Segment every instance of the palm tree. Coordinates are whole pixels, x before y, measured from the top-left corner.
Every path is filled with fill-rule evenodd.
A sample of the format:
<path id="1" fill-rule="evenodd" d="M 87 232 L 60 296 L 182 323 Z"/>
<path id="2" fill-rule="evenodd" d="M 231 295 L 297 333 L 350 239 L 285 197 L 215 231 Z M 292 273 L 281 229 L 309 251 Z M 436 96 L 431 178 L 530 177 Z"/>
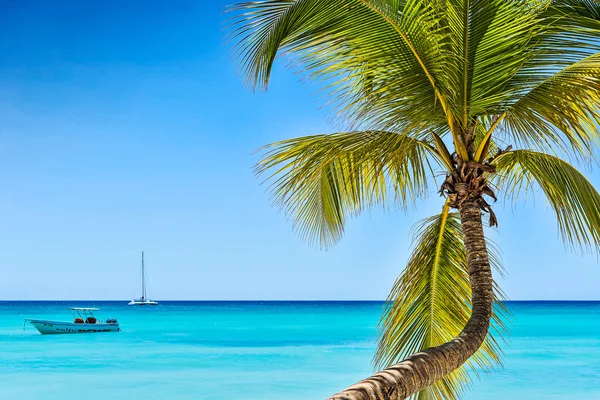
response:
<path id="1" fill-rule="evenodd" d="M 302 137 L 267 145 L 256 171 L 269 174 L 274 202 L 285 210 L 302 236 L 326 248 L 336 243 L 343 234 L 347 218 L 374 207 L 392 203 L 403 209 L 428 193 L 428 183 L 441 175 L 440 194 L 445 198 L 440 215 L 426 219 L 415 231 L 415 245 L 406 269 L 395 284 L 380 324 L 381 332 L 374 365 L 385 369 L 330 398 L 338 400 L 456 398 L 473 373 L 472 367 L 493 367 L 499 359 L 498 341 L 492 333 L 502 330 L 501 313 L 494 300 L 501 295 L 493 283 L 491 266 L 498 260 L 484 233 L 484 224 L 498 225 L 490 203 L 500 191 L 510 198 L 538 186 L 548 199 L 566 243 L 588 249 L 600 249 L 600 195 L 579 171 L 568 162 L 591 163 L 599 143 L 600 91 L 600 3 L 590 0 L 270 0 L 244 3 L 231 7 L 235 14 L 231 32 L 240 69 L 253 89 L 266 89 L 276 55 L 286 56 L 291 67 L 326 87 L 327 101 L 346 130 L 332 134 Z"/>

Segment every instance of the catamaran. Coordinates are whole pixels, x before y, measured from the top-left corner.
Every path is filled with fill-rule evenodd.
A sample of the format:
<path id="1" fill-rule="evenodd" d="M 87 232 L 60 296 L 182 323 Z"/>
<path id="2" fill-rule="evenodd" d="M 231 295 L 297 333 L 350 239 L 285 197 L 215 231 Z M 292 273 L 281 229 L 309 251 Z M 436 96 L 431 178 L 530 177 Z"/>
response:
<path id="1" fill-rule="evenodd" d="M 127 304 L 131 306 L 136 305 L 142 306 L 149 305 L 154 306 L 158 305 L 158 302 L 152 300 L 147 298 L 146 293 L 145 273 L 144 258 L 144 252 L 142 252 L 142 294 L 140 298 L 138 299 L 134 299 Z"/>
<path id="2" fill-rule="evenodd" d="M 93 312 L 98 310 L 98 308 L 74 308 L 70 308 L 73 315 L 74 322 L 46 320 L 30 319 L 25 319 L 25 322 L 28 322 L 32 325 L 42 334 L 64 334 L 87 333 L 110 332 L 120 332 L 120 327 L 118 322 L 115 318 L 102 321 L 96 319 Z"/>

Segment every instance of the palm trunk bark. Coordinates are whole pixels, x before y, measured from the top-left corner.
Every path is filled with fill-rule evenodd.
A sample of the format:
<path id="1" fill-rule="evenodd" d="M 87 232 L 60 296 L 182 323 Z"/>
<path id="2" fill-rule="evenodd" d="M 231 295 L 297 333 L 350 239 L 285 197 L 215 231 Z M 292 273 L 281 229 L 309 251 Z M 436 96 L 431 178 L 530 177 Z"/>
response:
<path id="1" fill-rule="evenodd" d="M 459 208 L 461 218 L 472 293 L 472 314 L 464 329 L 455 339 L 442 345 L 424 350 L 411 356 L 399 363 L 387 368 L 333 396 L 327 400 L 395 400 L 404 399 L 424 389 L 462 365 L 478 350 L 488 332 L 492 313 L 493 297 L 492 275 L 484 236 L 481 210 L 476 200 L 463 201 Z"/>

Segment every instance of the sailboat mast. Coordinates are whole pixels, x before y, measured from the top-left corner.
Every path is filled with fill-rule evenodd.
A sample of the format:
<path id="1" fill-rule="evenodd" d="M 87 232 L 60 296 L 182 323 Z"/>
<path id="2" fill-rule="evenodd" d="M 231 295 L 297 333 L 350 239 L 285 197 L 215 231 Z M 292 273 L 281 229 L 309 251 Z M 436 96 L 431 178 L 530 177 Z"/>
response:
<path id="1" fill-rule="evenodd" d="M 146 295 L 145 276 L 144 257 L 144 253 L 142 250 L 142 299 L 144 299 L 145 301 Z"/>

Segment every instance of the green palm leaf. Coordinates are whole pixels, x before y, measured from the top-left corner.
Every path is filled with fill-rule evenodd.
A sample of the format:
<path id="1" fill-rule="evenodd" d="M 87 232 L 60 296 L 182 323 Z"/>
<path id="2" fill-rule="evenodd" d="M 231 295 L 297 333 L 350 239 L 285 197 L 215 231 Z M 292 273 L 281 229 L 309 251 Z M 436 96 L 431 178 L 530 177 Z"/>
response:
<path id="1" fill-rule="evenodd" d="M 453 339 L 464 327 L 470 316 L 470 306 L 471 292 L 464 244 L 462 240 L 462 229 L 458 213 L 450 213 L 447 204 L 442 213 L 424 220 L 414 230 L 414 248 L 405 270 L 395 283 L 388 299 L 388 305 L 380 322 L 380 339 L 374 362 L 377 367 L 385 368 L 418 351 L 441 344 Z M 467 364 L 415 396 L 419 399 L 456 399 L 471 380 L 472 375 L 477 373 L 475 367 L 486 370 L 500 363 L 500 350 L 496 337 L 504 328 L 502 317 L 505 311 L 499 303 L 494 318 L 496 325 L 488 335 L 482 347 Z M 494 245 L 488 242 L 491 263 L 498 269 L 502 268 Z M 500 293 L 496 286 L 497 299 Z"/>
<path id="2" fill-rule="evenodd" d="M 596 0 L 554 0 L 552 6 L 548 9 L 547 15 L 553 18 L 552 27 L 556 32 L 569 32 L 577 35 L 573 37 L 579 39 L 584 46 L 580 46 L 582 51 L 589 46 L 599 46 L 593 43 L 593 39 L 597 39 L 597 31 L 600 30 L 600 3 Z"/>
<path id="3" fill-rule="evenodd" d="M 310 241 L 318 240 L 322 247 L 328 247 L 337 242 L 343 233 L 346 219 L 350 215 L 355 215 L 375 204 L 386 205 L 390 188 L 398 205 L 404 208 L 418 197 L 426 195 L 428 164 L 427 153 L 433 151 L 429 144 L 411 137 L 390 132 L 365 131 L 303 137 L 275 143 L 264 148 L 265 153 L 257 165 L 257 173 L 271 172 L 271 194 L 275 204 L 285 210 L 302 236 Z"/>
<path id="4" fill-rule="evenodd" d="M 474 0 L 423 1 L 419 0 L 268 0 L 238 4 L 231 9 L 236 12 L 231 33 L 236 42 L 235 53 L 245 77 L 255 87 L 266 87 L 276 55 L 282 54 L 290 58 L 292 66 L 306 73 L 312 78 L 325 81 L 331 104 L 342 114 L 351 129 L 361 125 L 367 129 L 403 132 L 432 129 L 440 135 L 451 133 L 457 153 L 467 160 L 466 147 L 471 136 L 469 128 L 479 118 L 501 117 L 501 128 L 508 142 L 521 146 L 549 149 L 560 144 L 562 150 L 587 157 L 598 136 L 592 128 L 597 121 L 594 105 L 598 103 L 599 73 L 598 62 L 600 23 L 598 2 L 586 0 L 536 0 L 530 1 Z"/>
<path id="5" fill-rule="evenodd" d="M 600 251 L 600 195 L 589 181 L 573 166 L 555 156 L 527 150 L 518 150 L 505 153 L 496 158 L 495 162 L 498 173 L 497 184 L 505 190 L 507 194 L 516 197 L 521 191 L 526 193 L 532 190 L 535 183 L 541 188 L 557 217 L 559 229 L 565 241 L 571 245 L 579 245 L 584 248 L 593 246 Z"/>
<path id="6" fill-rule="evenodd" d="M 564 150 L 585 157 L 591 155 L 594 149 L 599 143 L 600 137 L 597 132 L 597 127 L 600 122 L 600 118 L 597 112 L 600 101 L 600 52 L 567 67 L 541 82 L 511 106 L 505 120 L 507 128 L 519 145 L 530 146 L 545 149 Z"/>
<path id="7" fill-rule="evenodd" d="M 293 65 L 306 72 L 313 78 L 325 80 L 331 90 L 331 103 L 336 105 L 349 123 L 367 124 L 370 129 L 405 131 L 407 126 L 443 123 L 447 121 L 445 88 L 437 79 L 444 74 L 445 58 L 437 43 L 445 34 L 437 22 L 435 10 L 425 2 L 412 0 L 401 1 L 363 0 L 280 0 L 241 3 L 232 9 L 238 13 L 232 26 L 232 32 L 237 44 L 235 52 L 245 77 L 252 86 L 260 88 L 266 87 L 275 58 L 279 53 L 290 57 Z"/>
<path id="8" fill-rule="evenodd" d="M 502 113 L 504 102 L 514 97 L 514 89 L 507 84 L 519 71 L 523 65 L 535 56 L 536 43 L 534 39 L 542 28 L 539 15 L 547 6 L 548 2 L 538 1 L 474 0 L 452 0 L 440 2 L 441 7 L 439 14 L 450 33 L 445 41 L 454 71 L 446 76 L 453 81 L 447 85 L 460 90 L 456 90 L 457 97 L 452 100 L 462 105 L 463 127 L 475 116 L 485 114 Z"/>

